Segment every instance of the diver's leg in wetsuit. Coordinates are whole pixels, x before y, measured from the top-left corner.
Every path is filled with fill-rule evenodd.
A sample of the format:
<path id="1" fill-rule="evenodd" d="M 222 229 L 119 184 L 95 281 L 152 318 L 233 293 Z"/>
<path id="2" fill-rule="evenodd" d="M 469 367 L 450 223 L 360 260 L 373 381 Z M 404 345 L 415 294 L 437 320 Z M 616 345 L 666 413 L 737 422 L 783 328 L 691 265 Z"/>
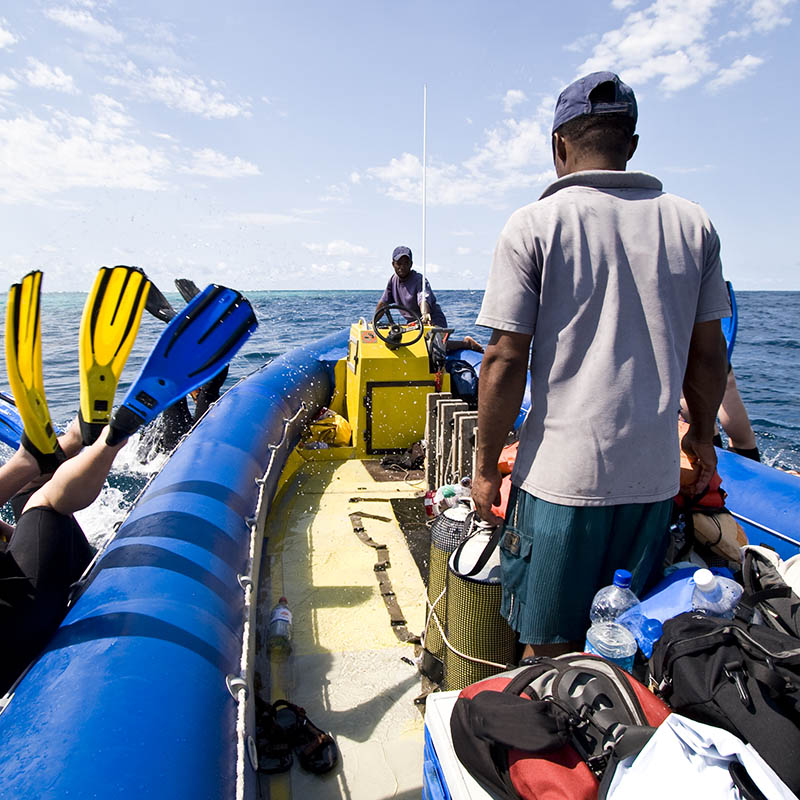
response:
<path id="1" fill-rule="evenodd" d="M 4 692 L 54 633 L 66 611 L 71 587 L 91 561 L 93 551 L 80 528 L 71 516 L 73 512 L 89 505 L 99 494 L 114 458 L 124 442 L 112 447 L 105 443 L 104 434 L 95 443 L 61 465 L 45 485 L 35 490 L 27 502 L 9 543 L 0 557 L 0 635 L 4 644 L 4 655 L 0 659 L 0 692 Z"/>
<path id="2" fill-rule="evenodd" d="M 197 421 L 220 396 L 221 389 L 228 375 L 229 368 L 226 366 L 223 370 L 198 389 L 195 395 L 196 407 L 194 421 Z"/>

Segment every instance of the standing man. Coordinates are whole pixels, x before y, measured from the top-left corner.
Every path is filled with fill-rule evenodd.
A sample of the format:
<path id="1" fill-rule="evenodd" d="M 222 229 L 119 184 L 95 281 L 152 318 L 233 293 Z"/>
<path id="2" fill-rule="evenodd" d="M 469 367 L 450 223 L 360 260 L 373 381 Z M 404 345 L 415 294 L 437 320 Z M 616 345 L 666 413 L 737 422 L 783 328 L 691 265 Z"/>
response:
<path id="1" fill-rule="evenodd" d="M 480 517 L 499 523 L 490 510 L 500 485 L 497 459 L 520 407 L 529 361 L 532 378 L 532 406 L 521 435 L 501 547 L 503 572 L 503 613 L 526 646 L 525 654 L 554 655 L 582 646 L 593 594 L 611 581 L 616 567 L 633 572 L 632 590 L 638 592 L 663 557 L 672 500 L 679 487 L 679 455 L 676 440 L 676 419 L 682 386 L 693 424 L 680 445 L 697 467 L 696 491 L 703 489 L 715 469 L 714 421 L 726 384 L 726 353 L 719 319 L 731 313 L 721 269 L 718 236 L 702 207 L 662 191 L 662 183 L 646 173 L 624 171 L 637 146 L 637 105 L 633 91 L 613 73 L 599 71 L 572 83 L 558 97 L 551 136 L 557 180 L 533 203 L 514 212 L 499 237 L 478 324 L 494 329 L 483 360 L 479 388 L 479 452 L 472 492 Z"/>
<path id="2" fill-rule="evenodd" d="M 385 305 L 396 304 L 401 306 L 421 317 L 421 309 L 423 298 L 423 279 L 421 274 L 412 269 L 413 260 L 411 250 L 406 246 L 399 246 L 394 249 L 392 256 L 392 264 L 395 274 L 391 276 L 376 308 L 376 315 Z M 423 319 L 423 323 L 432 324 L 438 327 L 447 327 L 446 318 L 433 293 L 429 283 L 425 281 L 425 298 L 429 320 Z M 403 315 L 410 321 L 414 318 L 408 314 Z"/>

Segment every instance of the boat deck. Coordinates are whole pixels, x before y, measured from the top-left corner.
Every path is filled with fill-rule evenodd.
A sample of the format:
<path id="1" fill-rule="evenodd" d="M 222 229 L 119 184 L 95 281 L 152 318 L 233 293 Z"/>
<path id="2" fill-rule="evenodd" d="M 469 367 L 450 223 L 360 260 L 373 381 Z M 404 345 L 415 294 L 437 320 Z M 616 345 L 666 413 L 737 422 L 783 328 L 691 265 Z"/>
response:
<path id="1" fill-rule="evenodd" d="M 425 620 L 425 587 L 400 526 L 392 500 L 418 498 L 423 490 L 422 481 L 376 479 L 361 461 L 312 461 L 303 465 L 281 490 L 266 521 L 258 629 L 265 633 L 269 611 L 281 595 L 287 596 L 293 615 L 293 652 L 287 661 L 260 657 L 261 670 L 270 672 L 262 692 L 272 700 L 285 698 L 303 707 L 314 724 L 332 733 L 340 749 L 340 764 L 324 777 L 308 774 L 296 760 L 290 772 L 262 778 L 262 795 L 277 800 L 285 798 L 342 798 L 372 800 L 420 798 L 422 782 L 423 718 L 413 699 L 420 694 L 420 679 L 414 663 L 414 646 L 398 639 L 380 588 L 375 564 L 385 555 L 357 537 L 350 515 L 359 513 L 365 534 L 376 544 L 387 546 L 390 565 L 386 572 L 410 633 L 420 634 Z"/>

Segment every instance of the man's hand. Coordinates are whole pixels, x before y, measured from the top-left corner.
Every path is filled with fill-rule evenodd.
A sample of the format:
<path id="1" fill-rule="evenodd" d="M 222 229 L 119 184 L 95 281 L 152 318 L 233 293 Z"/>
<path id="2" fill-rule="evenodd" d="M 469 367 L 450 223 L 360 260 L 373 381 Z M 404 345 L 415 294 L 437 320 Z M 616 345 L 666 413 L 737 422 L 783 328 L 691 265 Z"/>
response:
<path id="1" fill-rule="evenodd" d="M 492 505 L 500 502 L 499 490 L 502 479 L 497 462 L 520 408 L 525 386 L 531 339 L 530 335 L 504 331 L 494 330 L 482 362 L 479 387 L 477 452 L 475 472 L 472 485 L 472 496 L 478 515 L 483 521 L 495 525 L 503 522 L 491 510 Z"/>
<path id="2" fill-rule="evenodd" d="M 716 467 L 717 458 L 713 443 L 714 427 L 717 411 L 723 398 L 727 379 L 727 360 L 726 347 L 719 320 L 694 324 L 683 385 L 683 390 L 691 421 L 689 431 L 682 439 L 681 448 L 697 471 L 694 485 L 683 487 L 697 495 L 707 487 Z"/>
<path id="3" fill-rule="evenodd" d="M 683 488 L 694 497 L 706 489 L 716 469 L 717 463 L 717 455 L 713 442 L 697 440 L 691 427 L 681 440 L 681 448 L 695 469 L 696 473 L 694 484 Z"/>
<path id="4" fill-rule="evenodd" d="M 479 473 L 473 478 L 471 494 L 478 517 L 482 520 L 492 525 L 498 525 L 503 523 L 503 519 L 494 514 L 491 509 L 493 505 L 497 506 L 501 503 L 500 488 L 502 476 L 496 467 L 494 472 L 488 475 Z"/>

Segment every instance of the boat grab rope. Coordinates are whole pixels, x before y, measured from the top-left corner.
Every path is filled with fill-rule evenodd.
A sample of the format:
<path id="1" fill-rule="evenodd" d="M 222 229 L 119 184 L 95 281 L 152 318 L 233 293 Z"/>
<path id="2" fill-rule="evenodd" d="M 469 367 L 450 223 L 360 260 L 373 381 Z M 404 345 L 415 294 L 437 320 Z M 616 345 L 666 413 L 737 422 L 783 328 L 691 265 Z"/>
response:
<path id="1" fill-rule="evenodd" d="M 349 518 L 354 532 L 361 542 L 376 551 L 377 560 L 373 567 L 381 595 L 389 613 L 392 629 L 397 638 L 404 643 L 420 643 L 420 637 L 409 632 L 406 626 L 407 622 L 394 592 L 388 570 L 391 566 L 388 547 L 387 545 L 376 543 L 365 530 L 362 519 L 363 514 L 357 513 L 350 513 Z"/>
<path id="2" fill-rule="evenodd" d="M 426 637 L 431 621 L 435 622 L 444 644 L 452 653 L 461 658 L 468 661 L 485 665 L 503 670 L 508 670 L 509 664 L 501 664 L 483 659 L 463 653 L 453 646 L 446 636 L 444 629 L 435 610 L 438 603 L 442 600 L 446 593 L 446 587 L 431 605 L 429 598 L 425 601 L 429 609 L 429 613 L 426 622 L 424 635 Z"/>
<path id="3" fill-rule="evenodd" d="M 256 508 L 252 517 L 245 518 L 250 536 L 246 569 L 237 577 L 244 592 L 242 643 L 239 674 L 225 676 L 228 690 L 237 702 L 236 732 L 237 736 L 236 800 L 244 800 L 246 793 L 246 759 L 254 770 L 258 770 L 258 754 L 254 736 L 248 732 L 248 692 L 253 683 L 254 662 L 251 657 L 255 646 L 255 623 L 257 612 L 256 588 L 259 578 L 259 566 L 263 538 L 260 534 L 270 505 L 267 489 L 268 480 L 276 464 L 276 455 L 285 443 L 293 424 L 308 407 L 303 400 L 294 416 L 283 418 L 283 429 L 278 443 L 266 445 L 271 455 L 262 477 L 255 480 L 259 490 Z"/>

